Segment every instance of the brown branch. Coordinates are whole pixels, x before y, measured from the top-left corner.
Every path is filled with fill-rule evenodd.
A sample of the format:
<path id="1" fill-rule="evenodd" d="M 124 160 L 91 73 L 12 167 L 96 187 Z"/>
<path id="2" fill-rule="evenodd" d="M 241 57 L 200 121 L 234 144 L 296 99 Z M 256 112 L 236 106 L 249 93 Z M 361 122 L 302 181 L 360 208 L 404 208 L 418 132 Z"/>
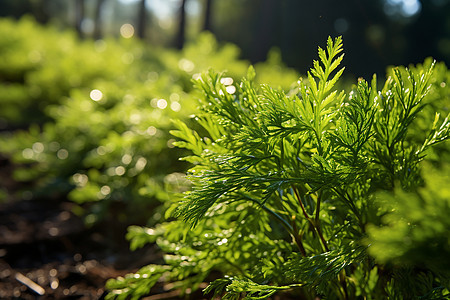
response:
<path id="1" fill-rule="evenodd" d="M 298 247 L 301 253 L 305 258 L 306 256 L 306 251 L 303 245 L 301 237 L 298 233 L 299 232 L 297 226 L 295 222 L 295 216 L 292 216 L 291 220 L 292 222 L 293 231 L 292 235 L 296 244 Z"/>
<path id="2" fill-rule="evenodd" d="M 305 217 L 309 222 L 319 237 L 323 245 L 326 252 L 330 251 L 329 250 L 326 240 L 325 240 L 321 231 L 318 216 L 318 211 L 319 211 L 316 207 L 316 221 L 313 221 L 307 213 L 297 189 L 293 184 L 292 187 L 299 203 L 302 210 L 303 214 Z M 320 199 L 319 197 L 317 201 L 318 203 L 318 208 L 320 208 Z"/>

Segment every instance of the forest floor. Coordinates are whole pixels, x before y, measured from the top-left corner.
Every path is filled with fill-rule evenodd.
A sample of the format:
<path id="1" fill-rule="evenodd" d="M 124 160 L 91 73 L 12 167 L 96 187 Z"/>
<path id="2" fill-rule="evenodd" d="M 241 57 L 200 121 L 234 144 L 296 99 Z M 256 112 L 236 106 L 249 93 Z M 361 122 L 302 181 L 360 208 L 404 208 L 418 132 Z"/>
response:
<path id="1" fill-rule="evenodd" d="M 101 299 L 105 294 L 104 285 L 107 280 L 133 272 L 143 265 L 160 261 L 160 255 L 153 245 L 131 253 L 124 239 L 125 229 L 112 233 L 106 229 L 109 224 L 100 224 L 91 228 L 86 228 L 80 218 L 74 215 L 71 211 L 72 204 L 68 202 L 55 203 L 40 201 L 19 201 L 0 204 L 0 299 Z"/>
<path id="2" fill-rule="evenodd" d="M 128 248 L 128 243 L 124 240 L 125 228 L 117 229 L 117 226 L 103 223 L 91 228 L 86 228 L 81 219 L 72 213 L 72 202 L 30 201 L 18 201 L 0 204 L 0 299 L 103 299 L 106 295 L 104 287 L 106 280 L 137 271 L 141 267 L 150 263 L 161 263 L 161 255 L 154 244 L 132 252 Z M 149 300 L 174 299 L 203 299 L 200 290 L 189 297 L 181 296 L 179 291 L 172 291 L 163 283 L 158 283 L 152 290 L 152 294 L 143 299 Z M 115 228 L 112 233 L 111 228 Z"/>

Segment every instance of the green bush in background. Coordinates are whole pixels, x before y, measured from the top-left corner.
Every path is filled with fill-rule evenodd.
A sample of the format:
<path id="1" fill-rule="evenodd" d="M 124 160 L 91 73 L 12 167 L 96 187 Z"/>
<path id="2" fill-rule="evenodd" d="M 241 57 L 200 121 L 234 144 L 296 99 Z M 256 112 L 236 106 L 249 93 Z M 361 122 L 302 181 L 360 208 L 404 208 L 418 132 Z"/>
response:
<path id="1" fill-rule="evenodd" d="M 114 42 L 89 42 L 79 43 L 73 32 L 60 32 L 51 27 L 41 27 L 30 19 L 25 18 L 18 22 L 5 19 L 0 20 L 1 39 L 0 44 L 0 74 L 2 102 L 2 109 L 0 117 L 4 126 L 25 126 L 32 122 L 42 122 L 47 120 L 45 112 L 46 107 L 51 104 L 58 104 L 63 98 L 68 96 L 70 90 L 74 88 L 94 88 L 98 79 L 112 80 L 123 79 L 127 77 L 126 73 L 130 70 L 129 65 L 132 55 L 127 49 Z"/>
<path id="2" fill-rule="evenodd" d="M 249 63 L 238 59 L 239 51 L 236 46 L 229 44 L 219 46 L 212 34 L 204 34 L 180 51 L 163 49 L 146 45 L 135 39 L 79 41 L 73 32 L 60 32 L 54 28 L 38 26 L 33 20 L 25 18 L 18 22 L 5 19 L 0 21 L 0 71 L 0 101 L 1 105 L 0 120 L 4 130 L 0 144 L 0 152 L 14 164 L 14 180 L 31 184 L 28 190 L 18 192 L 17 198 L 60 198 L 66 195 L 77 204 L 80 213 L 88 206 L 86 222 L 92 224 L 113 212 L 115 218 L 128 223 L 148 221 L 153 224 L 163 215 L 155 209 L 167 200 L 168 193 L 184 171 L 186 166 L 177 159 L 182 152 L 172 146 L 173 137 L 168 134 L 173 127 L 171 119 L 188 120 L 194 109 L 197 92 L 192 90 L 191 79 L 210 66 L 220 70 L 227 70 L 230 81 L 243 75 Z M 281 65 L 281 59 L 264 62 L 259 67 L 277 71 L 276 84 L 285 87 L 297 76 L 295 72 Z"/>

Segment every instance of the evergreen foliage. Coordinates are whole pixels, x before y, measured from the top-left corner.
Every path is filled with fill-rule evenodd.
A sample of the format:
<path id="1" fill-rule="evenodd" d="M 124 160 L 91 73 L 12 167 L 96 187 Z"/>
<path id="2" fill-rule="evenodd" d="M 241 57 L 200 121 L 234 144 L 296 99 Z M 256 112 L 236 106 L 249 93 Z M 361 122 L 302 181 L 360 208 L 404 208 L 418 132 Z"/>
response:
<path id="1" fill-rule="evenodd" d="M 276 293 L 288 293 L 300 299 L 387 299 L 442 299 L 449 296 L 449 231 L 448 150 L 444 143 L 450 137 L 448 109 L 448 72 L 444 65 L 429 61 L 418 67 L 391 69 L 380 91 L 375 75 L 370 83 L 361 78 L 349 93 L 335 88 L 343 72 L 342 38 L 328 38 L 326 49 L 318 48 L 319 58 L 303 80 L 288 92 L 255 83 L 255 71 L 249 67 L 247 76 L 231 90 L 221 74 L 210 70 L 194 81 L 196 88 L 203 92 L 195 119 L 205 131 L 194 131 L 181 121 L 174 121 L 177 129 L 171 133 L 180 140 L 175 144 L 193 153 L 183 159 L 194 165 L 187 174 L 191 187 L 165 214 L 180 217 L 152 228 L 131 227 L 128 235 L 133 249 L 155 241 L 165 254 L 165 265 L 144 266 L 138 273 L 108 282 L 109 298 L 136 299 L 146 294 L 157 280 L 173 281 L 174 288 L 197 289 L 204 280 L 213 280 L 204 292 L 223 299 L 265 299 Z"/>

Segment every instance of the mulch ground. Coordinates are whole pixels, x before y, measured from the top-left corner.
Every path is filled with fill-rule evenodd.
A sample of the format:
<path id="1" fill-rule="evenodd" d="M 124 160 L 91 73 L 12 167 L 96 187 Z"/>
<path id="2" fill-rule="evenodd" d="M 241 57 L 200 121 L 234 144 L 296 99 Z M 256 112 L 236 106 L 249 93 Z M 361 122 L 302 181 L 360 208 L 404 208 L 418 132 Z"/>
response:
<path id="1" fill-rule="evenodd" d="M 140 267 L 160 260 L 160 256 L 154 246 L 149 246 L 135 252 L 130 252 L 127 248 L 127 243 L 123 240 L 125 229 L 121 232 L 108 233 L 109 224 L 100 224 L 93 228 L 87 229 L 80 218 L 71 213 L 71 202 L 53 203 L 38 201 L 18 201 L 0 205 L 0 299 L 102 299 L 105 295 L 104 284 L 108 279 L 118 277 L 135 271 Z M 166 293 L 168 299 L 178 295 Z"/>

